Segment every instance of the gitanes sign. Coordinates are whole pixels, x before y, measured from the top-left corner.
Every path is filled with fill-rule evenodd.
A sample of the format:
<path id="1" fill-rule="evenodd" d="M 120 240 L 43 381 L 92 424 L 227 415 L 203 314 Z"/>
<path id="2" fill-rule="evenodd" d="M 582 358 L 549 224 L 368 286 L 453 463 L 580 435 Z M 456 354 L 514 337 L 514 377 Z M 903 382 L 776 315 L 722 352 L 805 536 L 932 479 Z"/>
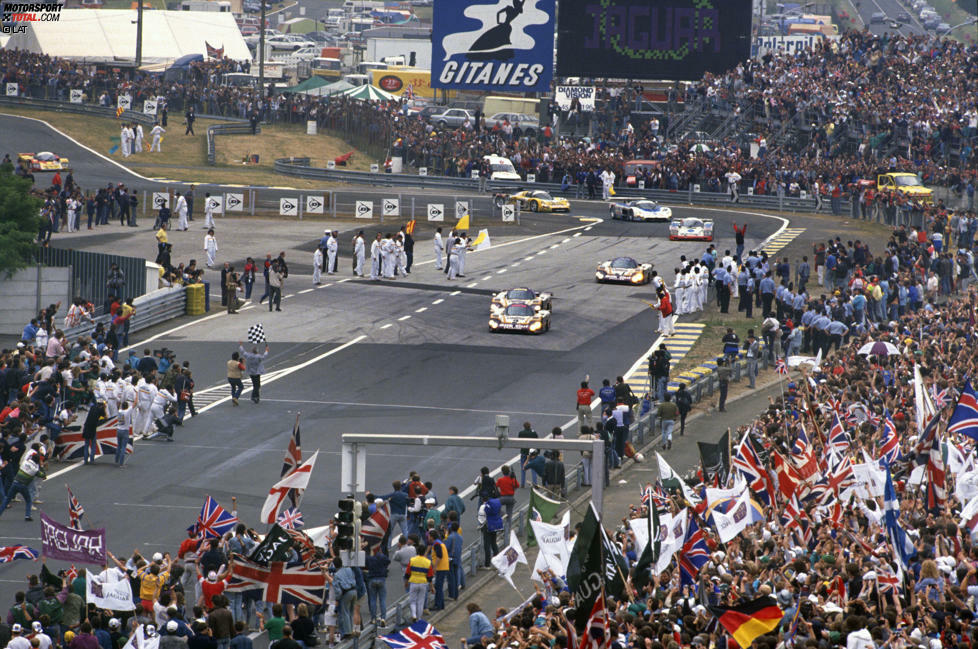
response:
<path id="1" fill-rule="evenodd" d="M 432 68 L 431 83 L 433 87 L 489 91 L 532 92 L 548 92 L 553 73 L 555 0 L 435 0 L 432 36 Z"/>

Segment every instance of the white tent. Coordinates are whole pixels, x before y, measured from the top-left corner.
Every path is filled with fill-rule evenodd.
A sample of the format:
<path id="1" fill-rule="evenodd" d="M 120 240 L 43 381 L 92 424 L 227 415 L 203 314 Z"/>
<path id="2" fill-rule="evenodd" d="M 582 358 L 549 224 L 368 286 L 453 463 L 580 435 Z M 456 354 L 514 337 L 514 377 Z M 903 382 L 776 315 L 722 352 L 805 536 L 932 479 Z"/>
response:
<path id="1" fill-rule="evenodd" d="M 28 22 L 26 32 L 13 35 L 5 46 L 9 49 L 20 49 L 58 57 L 96 62 L 131 61 L 135 58 L 137 24 L 137 12 L 133 10 L 64 9 L 58 22 Z M 251 60 L 251 54 L 231 13 L 196 11 L 172 11 L 152 10 L 143 12 L 143 63 L 149 64 L 173 61 L 187 54 L 207 55 L 207 44 L 219 50 L 223 48 L 225 56 L 238 61 Z"/>

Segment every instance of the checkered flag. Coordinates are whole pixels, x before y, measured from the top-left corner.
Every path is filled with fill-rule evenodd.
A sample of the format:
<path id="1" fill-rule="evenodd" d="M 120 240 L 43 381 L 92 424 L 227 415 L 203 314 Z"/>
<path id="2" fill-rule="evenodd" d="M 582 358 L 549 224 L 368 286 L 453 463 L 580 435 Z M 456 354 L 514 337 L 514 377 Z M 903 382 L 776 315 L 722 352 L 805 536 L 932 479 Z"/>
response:
<path id="1" fill-rule="evenodd" d="M 249 342 L 255 345 L 259 345 L 267 341 L 263 326 L 260 322 L 249 327 L 247 338 Z"/>

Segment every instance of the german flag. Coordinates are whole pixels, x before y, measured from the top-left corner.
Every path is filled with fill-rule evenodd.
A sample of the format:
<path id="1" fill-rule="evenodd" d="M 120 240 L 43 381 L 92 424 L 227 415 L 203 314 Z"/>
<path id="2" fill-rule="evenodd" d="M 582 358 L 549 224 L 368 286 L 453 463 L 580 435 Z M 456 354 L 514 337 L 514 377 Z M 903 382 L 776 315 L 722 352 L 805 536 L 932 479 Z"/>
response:
<path id="1" fill-rule="evenodd" d="M 723 627 L 727 630 L 742 649 L 749 647 L 756 638 L 777 628 L 784 615 L 773 597 L 765 596 L 734 607 L 709 607 L 711 612 Z"/>

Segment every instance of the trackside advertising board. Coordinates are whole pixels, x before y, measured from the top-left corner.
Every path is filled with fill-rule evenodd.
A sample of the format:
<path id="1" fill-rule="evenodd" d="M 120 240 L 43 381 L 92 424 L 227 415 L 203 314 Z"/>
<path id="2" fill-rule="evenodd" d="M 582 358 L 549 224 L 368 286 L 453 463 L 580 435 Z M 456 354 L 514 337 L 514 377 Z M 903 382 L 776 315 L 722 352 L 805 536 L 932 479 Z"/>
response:
<path id="1" fill-rule="evenodd" d="M 548 92 L 553 74 L 553 55 L 555 24 L 555 0 L 435 0 L 433 17 L 431 86 L 438 88 L 517 92 Z"/>
<path id="2" fill-rule="evenodd" d="M 564 76 L 647 79 L 696 80 L 706 72 L 721 73 L 748 59 L 751 45 L 751 0 L 561 0 L 558 27 L 557 75 Z"/>

